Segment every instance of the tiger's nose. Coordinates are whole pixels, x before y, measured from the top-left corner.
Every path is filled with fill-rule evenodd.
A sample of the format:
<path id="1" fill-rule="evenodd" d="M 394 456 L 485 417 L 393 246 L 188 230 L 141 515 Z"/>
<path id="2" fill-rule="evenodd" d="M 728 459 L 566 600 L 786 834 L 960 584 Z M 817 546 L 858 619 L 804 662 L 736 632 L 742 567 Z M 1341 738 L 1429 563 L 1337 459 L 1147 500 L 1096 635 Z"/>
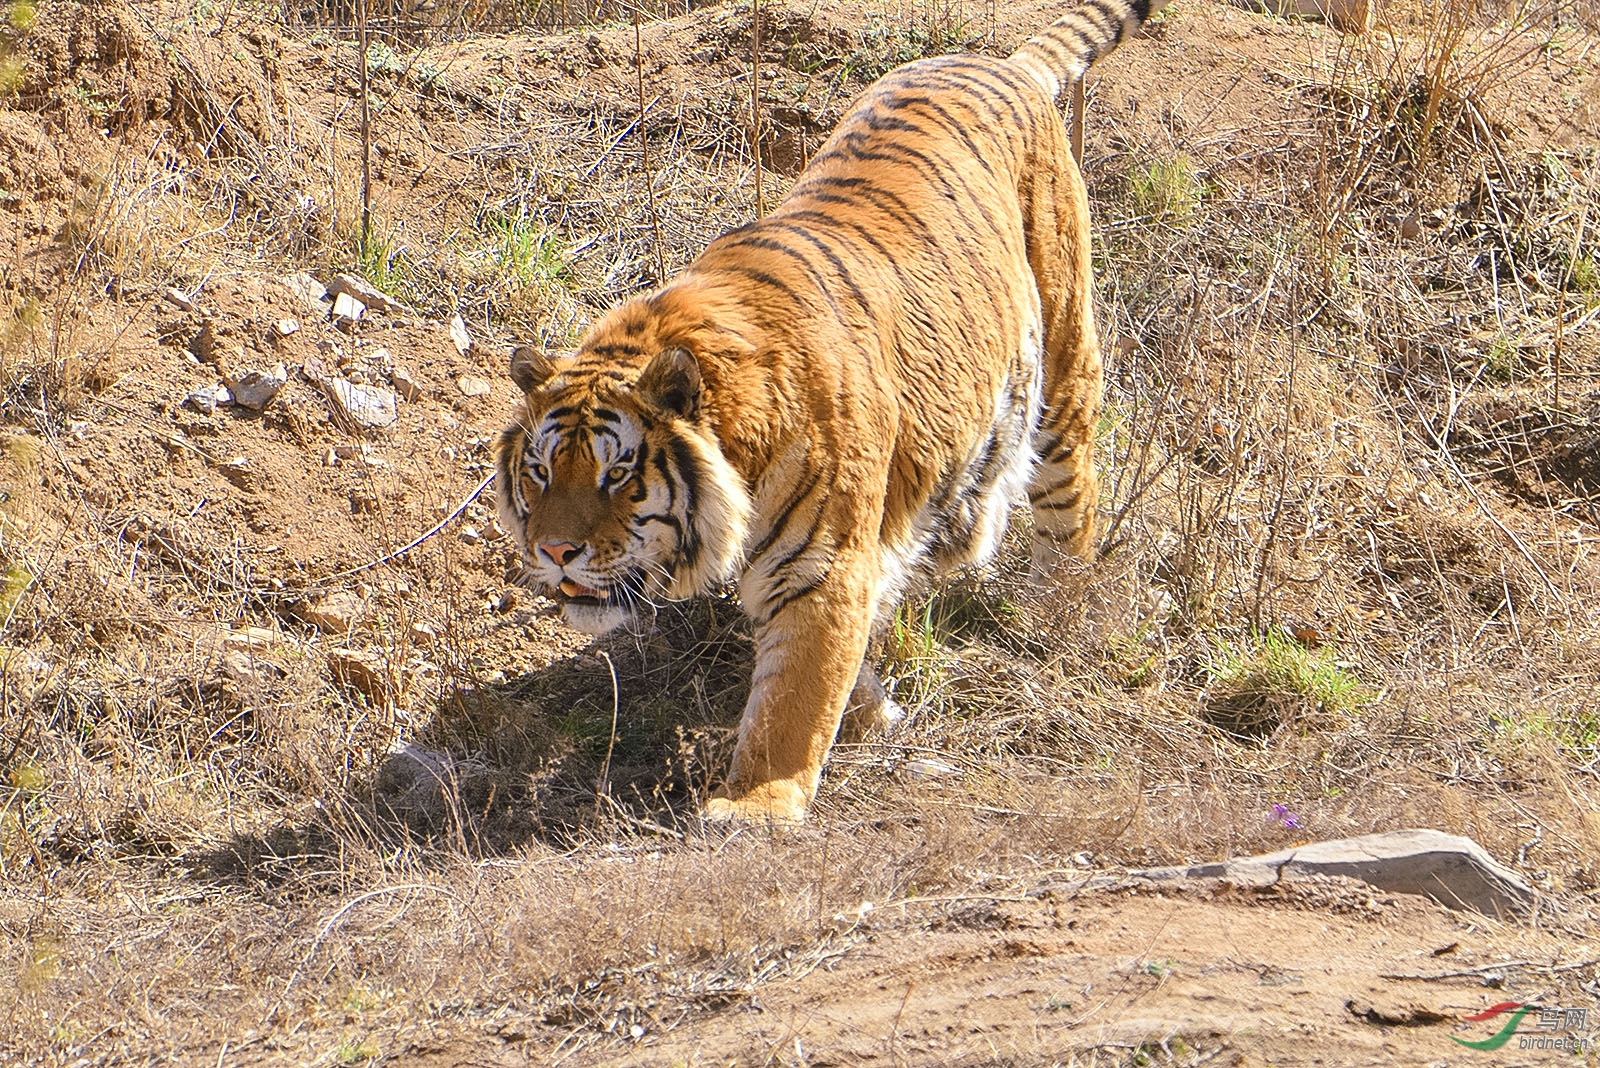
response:
<path id="1" fill-rule="evenodd" d="M 540 552 L 559 566 L 565 566 L 578 556 L 581 551 L 580 547 L 567 542 L 558 542 L 554 543 L 539 543 L 537 547 Z"/>

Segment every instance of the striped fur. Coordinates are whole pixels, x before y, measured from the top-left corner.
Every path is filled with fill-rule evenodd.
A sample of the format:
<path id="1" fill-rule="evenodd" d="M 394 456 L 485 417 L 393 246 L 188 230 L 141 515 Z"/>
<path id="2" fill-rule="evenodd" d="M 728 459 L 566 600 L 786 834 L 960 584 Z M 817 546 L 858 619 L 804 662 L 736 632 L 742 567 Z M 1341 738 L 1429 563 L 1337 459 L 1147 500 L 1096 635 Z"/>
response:
<path id="1" fill-rule="evenodd" d="M 865 654 L 908 588 L 995 551 L 1012 501 L 1026 494 L 1034 512 L 1036 572 L 1046 579 L 1062 557 L 1091 555 L 1097 491 L 1091 440 L 1100 405 L 1101 366 L 1093 322 L 1086 195 L 1054 102 L 1062 87 L 1131 33 L 1163 0 L 1088 0 L 1004 60 L 967 56 L 934 57 L 899 68 L 865 91 L 772 216 L 720 237 L 677 279 L 604 315 L 569 357 L 518 349 L 511 366 L 526 403 L 497 449 L 500 512 L 531 569 L 579 627 L 598 632 L 621 623 L 644 601 L 690 595 L 735 575 L 756 635 L 756 663 L 729 782 L 705 810 L 709 818 L 800 820 L 847 710 L 860 728 L 886 724 L 896 713 Z"/>

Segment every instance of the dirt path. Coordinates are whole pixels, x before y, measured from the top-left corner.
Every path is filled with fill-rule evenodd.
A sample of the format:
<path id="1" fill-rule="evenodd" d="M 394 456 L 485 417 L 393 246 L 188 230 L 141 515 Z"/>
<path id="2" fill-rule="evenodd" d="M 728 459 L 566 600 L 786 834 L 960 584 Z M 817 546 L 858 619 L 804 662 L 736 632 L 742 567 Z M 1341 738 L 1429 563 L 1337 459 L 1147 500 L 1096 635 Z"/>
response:
<path id="1" fill-rule="evenodd" d="M 1410 983 L 1392 976 L 1465 972 L 1503 958 L 1524 935 L 1476 924 L 1420 899 L 1372 895 L 1352 884 L 1333 892 L 1258 895 L 1116 896 L 995 902 L 980 899 L 938 907 L 949 917 L 925 931 L 890 931 L 796 979 L 760 989 L 748 1004 L 640 1043 L 632 1053 L 605 1052 L 570 1063 L 646 1065 L 690 1064 L 901 1065 L 1201 1063 L 1246 1064 L 1537 1064 L 1551 1053 L 1471 1052 L 1450 1041 L 1452 1033 L 1473 1040 L 1490 1037 L 1495 1026 L 1458 1022 L 1503 999 L 1474 976 Z"/>

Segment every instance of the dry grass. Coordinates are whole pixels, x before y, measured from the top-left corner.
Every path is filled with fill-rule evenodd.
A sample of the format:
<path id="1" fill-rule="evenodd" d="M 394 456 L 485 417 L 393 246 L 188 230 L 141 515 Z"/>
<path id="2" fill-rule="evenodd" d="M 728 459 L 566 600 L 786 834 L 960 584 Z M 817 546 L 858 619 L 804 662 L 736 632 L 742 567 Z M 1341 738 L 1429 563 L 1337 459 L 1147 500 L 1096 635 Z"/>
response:
<path id="1" fill-rule="evenodd" d="M 1597 419 L 1594 166 L 1579 153 L 1518 154 L 1495 122 L 1496 95 L 1561 31 L 1522 25 L 1468 49 L 1466 5 L 1450 2 L 1337 51 L 1305 85 L 1306 118 L 1273 143 L 1149 138 L 1114 154 L 1092 144 L 1086 168 L 1100 241 L 1101 316 L 1112 367 L 1101 444 L 1106 481 L 1104 558 L 1072 590 L 1048 599 L 1022 586 L 1026 517 L 996 566 L 906 607 L 887 668 L 909 720 L 896 737 L 837 748 L 812 828 L 708 841 L 691 817 L 725 765 L 749 667 L 749 636 L 729 599 L 668 608 L 653 627 L 521 672 L 534 656 L 504 635 L 533 617 L 486 607 L 461 574 L 503 566 L 443 540 L 369 577 L 374 620 L 341 640 L 377 652 L 403 692 L 387 701 L 334 681 L 327 638 L 307 631 L 247 562 L 250 534 L 207 543 L 137 521 L 134 489 L 85 464 L 72 439 L 84 420 L 114 420 L 127 357 L 161 290 L 220 272 L 354 265 L 435 317 L 459 309 L 475 326 L 564 339 L 598 309 L 680 267 L 711 234 L 752 212 L 752 146 L 725 122 L 747 90 L 731 82 L 679 97 L 646 87 L 650 170 L 639 165 L 635 88 L 581 98 L 484 71 L 496 46 L 452 41 L 365 58 L 384 101 L 376 140 L 397 175 L 428 137 L 457 136 L 433 161 L 471 159 L 443 222 L 379 197 L 375 243 L 360 247 L 352 127 L 303 130 L 233 108 L 222 33 L 195 8 L 143 10 L 169 72 L 193 72 L 186 109 L 198 155 L 124 131 L 76 182 L 50 297 L 7 287 L 0 414 L 0 960 L 0 1052 L 52 1064 L 178 1049 L 215 1063 L 229 1042 L 353 1064 L 426 1047 L 430 1028 L 469 1018 L 511 1036 L 562 1034 L 565 1052 L 749 1000 L 762 981 L 818 967 L 857 938 L 860 904 L 1033 886 L 1081 852 L 1108 866 L 1207 858 L 1416 823 L 1468 834 L 1573 903 L 1600 886 L 1595 536 Z M 920 37 L 883 20 L 846 39 L 814 15 L 778 7 L 761 31 L 777 78 L 768 180 L 780 183 L 846 98 L 886 65 L 970 39 L 967 12 L 922 8 Z M 347 102 L 359 54 L 329 39 L 314 53 Z M 430 27 L 498 26 L 507 9 L 439 5 Z M 748 14 L 707 19 L 713 47 L 748 39 Z M 279 16 L 240 5 L 209 16 L 242 32 Z M 236 646 L 224 639 L 247 624 L 279 632 L 272 647 Z M 392 552 L 410 532 L 378 524 L 363 551 Z M 106 92 L 72 114 L 123 116 L 128 101 Z M 1135 135 L 1092 111 L 1091 138 Z M 423 655 L 411 625 L 426 615 L 439 638 Z M 434 477 L 420 462 L 373 489 Z M 544 4 L 518 24 L 578 16 Z M 304 6 L 288 28 L 325 17 Z M 135 297 L 108 307 L 111 283 Z"/>

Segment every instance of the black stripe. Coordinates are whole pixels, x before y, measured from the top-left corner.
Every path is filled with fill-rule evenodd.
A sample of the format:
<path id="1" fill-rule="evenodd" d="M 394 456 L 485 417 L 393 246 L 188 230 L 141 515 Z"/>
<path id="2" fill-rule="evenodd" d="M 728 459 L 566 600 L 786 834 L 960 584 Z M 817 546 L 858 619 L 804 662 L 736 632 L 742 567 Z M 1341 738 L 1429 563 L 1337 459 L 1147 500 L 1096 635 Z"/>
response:
<path id="1" fill-rule="evenodd" d="M 1032 508 L 1053 511 L 1063 511 L 1078 507 L 1082 494 L 1081 489 L 1074 491 L 1065 501 L 1046 501 L 1042 499 L 1062 488 L 1057 487 L 1040 495 L 1040 499 L 1034 499 L 1030 497 L 1030 504 Z"/>
<path id="2" fill-rule="evenodd" d="M 583 357 L 596 356 L 609 359 L 621 356 L 633 356 L 644 355 L 645 350 L 635 345 L 616 343 L 604 343 L 587 348 L 579 355 Z"/>
<path id="3" fill-rule="evenodd" d="M 920 107 L 928 109 L 948 131 L 960 137 L 971 153 L 973 158 L 993 176 L 994 172 L 983 152 L 970 136 L 965 127 L 940 104 L 929 96 L 901 97 L 896 99 L 896 107 Z"/>
<path id="4" fill-rule="evenodd" d="M 767 533 L 758 544 L 749 551 L 751 559 L 760 555 L 773 545 L 794 511 L 816 488 L 822 477 L 822 470 L 818 468 L 812 470 L 809 481 L 804 482 L 797 493 L 793 494 L 779 510 Z"/>
<path id="5" fill-rule="evenodd" d="M 790 246 L 765 235 L 765 231 L 775 228 L 770 224 L 765 224 L 762 232 L 743 235 L 731 242 L 718 241 L 718 252 L 728 248 L 744 247 L 779 253 L 792 259 L 801 265 L 811 278 L 817 293 L 827 301 L 837 320 L 844 322 L 846 317 L 833 298 L 832 289 L 815 265 L 799 252 Z M 856 289 L 854 294 L 860 298 L 865 309 L 864 299 Z"/>
<path id="6" fill-rule="evenodd" d="M 775 289 L 790 299 L 793 304 L 803 307 L 805 303 L 787 283 L 765 272 L 746 267 L 734 265 L 713 265 L 698 268 L 710 272 L 738 276 L 760 285 Z"/>
<path id="7" fill-rule="evenodd" d="M 668 457 L 664 451 L 656 451 L 650 454 L 648 462 L 655 467 L 668 491 L 668 508 L 672 507 L 677 498 L 677 490 L 675 478 L 668 462 Z"/>
<path id="8" fill-rule="evenodd" d="M 819 508 L 809 529 L 796 547 L 782 558 L 771 563 L 768 567 L 769 573 L 775 575 L 791 564 L 811 546 L 816 535 L 822 524 L 824 509 Z"/>
<path id="9" fill-rule="evenodd" d="M 803 220 L 821 227 L 846 228 L 858 236 L 877 253 L 887 261 L 893 255 L 877 238 L 872 230 L 858 223 L 812 209 L 801 209 L 793 211 L 785 211 L 781 218 L 795 220 Z M 843 202 L 847 198 L 833 198 Z"/>
<path id="10" fill-rule="evenodd" d="M 684 503 L 682 511 L 687 515 L 692 515 L 698 502 L 701 476 L 694 462 L 694 457 L 691 451 L 681 438 L 675 436 L 669 439 L 667 450 L 676 469 L 677 480 L 684 490 Z"/>
<path id="11" fill-rule="evenodd" d="M 788 591 L 775 603 L 770 601 L 763 606 L 762 624 L 770 623 L 777 615 L 794 602 L 816 591 L 827 578 L 827 572 L 824 575 L 808 581 L 800 587 L 792 591 Z"/>
<path id="12" fill-rule="evenodd" d="M 812 232 L 803 227 L 793 225 L 785 221 L 790 217 L 787 213 L 769 221 L 769 227 L 791 233 L 812 245 L 825 257 L 841 281 L 847 286 L 851 295 L 861 309 L 871 315 L 872 309 L 869 300 L 856 283 L 845 264 L 835 251 Z"/>
<path id="13" fill-rule="evenodd" d="M 652 513 L 633 517 L 630 522 L 635 528 L 641 528 L 652 522 L 660 523 L 671 527 L 681 540 L 683 533 L 683 527 L 681 521 L 675 516 L 665 513 Z"/>
<path id="14" fill-rule="evenodd" d="M 1027 121 L 1016 106 L 1013 97 L 975 76 L 979 74 L 994 75 L 995 71 L 988 65 L 961 65 L 940 64 L 921 68 L 915 71 L 916 77 L 897 78 L 893 84 L 898 87 L 928 90 L 942 90 L 960 94 L 984 105 L 990 117 L 1003 124 L 1008 117 L 1010 128 L 1021 129 L 1026 127 Z"/>

